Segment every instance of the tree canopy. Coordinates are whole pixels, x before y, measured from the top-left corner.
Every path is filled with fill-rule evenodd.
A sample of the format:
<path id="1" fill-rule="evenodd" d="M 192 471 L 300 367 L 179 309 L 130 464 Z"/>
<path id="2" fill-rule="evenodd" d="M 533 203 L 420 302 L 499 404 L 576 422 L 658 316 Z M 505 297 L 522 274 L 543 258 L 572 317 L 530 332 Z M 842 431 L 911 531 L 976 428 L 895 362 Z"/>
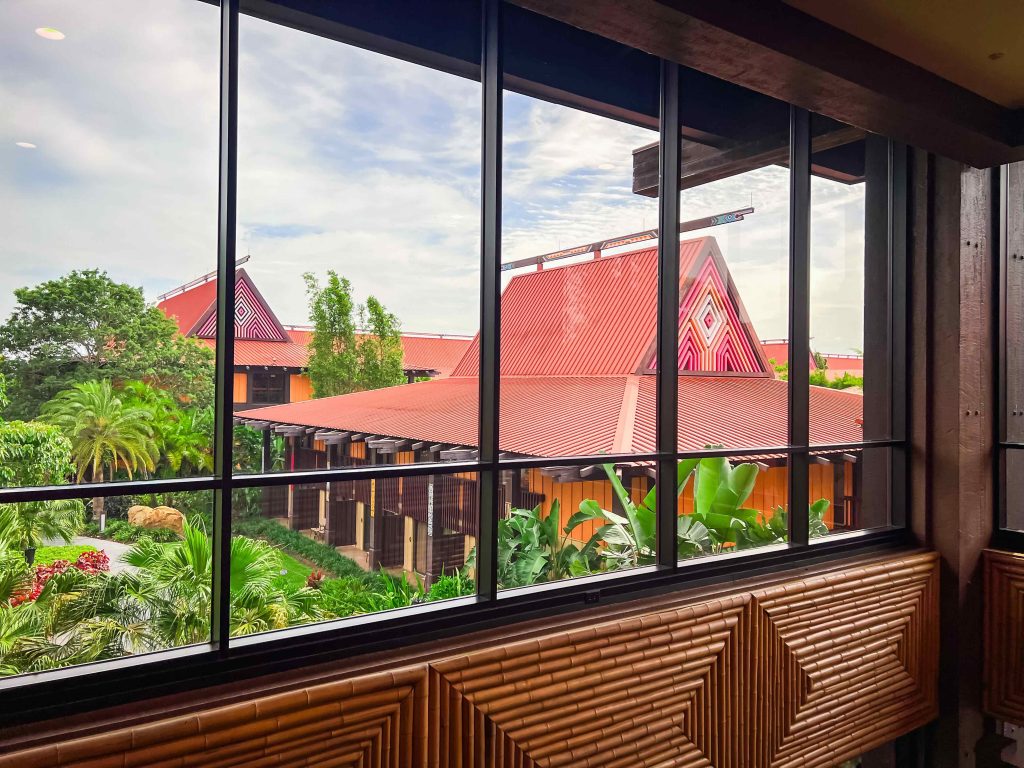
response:
<path id="1" fill-rule="evenodd" d="M 373 296 L 369 296 L 365 305 L 357 305 L 353 298 L 351 283 L 332 270 L 327 273 L 326 283 L 322 285 L 311 272 L 304 274 L 310 306 L 310 317 L 313 327 L 309 350 L 308 370 L 315 397 L 324 397 L 396 385 L 405 382 L 399 320 Z"/>
<path id="2" fill-rule="evenodd" d="M 41 404 L 77 382 L 102 378 L 115 380 L 144 379 L 169 392 L 172 396 L 204 406 L 212 402 L 214 380 L 212 352 L 194 340 L 180 336 L 174 322 L 155 306 L 147 306 L 141 289 L 114 281 L 100 270 L 82 270 L 30 287 L 18 288 L 13 292 L 18 302 L 9 319 L 0 326 L 0 354 L 4 355 L 3 368 L 10 382 L 8 417 L 27 419 L 37 416 Z"/>

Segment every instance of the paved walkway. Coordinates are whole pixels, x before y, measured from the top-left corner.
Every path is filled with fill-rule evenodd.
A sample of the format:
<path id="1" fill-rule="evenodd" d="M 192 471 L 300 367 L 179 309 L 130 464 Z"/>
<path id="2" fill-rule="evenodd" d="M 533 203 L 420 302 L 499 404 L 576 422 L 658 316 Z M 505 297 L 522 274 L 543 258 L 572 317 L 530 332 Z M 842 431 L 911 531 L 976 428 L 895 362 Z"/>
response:
<path id="1" fill-rule="evenodd" d="M 122 557 L 131 549 L 131 545 L 98 538 L 82 536 L 77 536 L 72 539 L 72 545 L 85 546 L 92 546 L 107 553 L 110 561 L 110 573 L 117 573 L 134 568 L 122 561 Z M 45 541 L 43 546 L 60 546 L 65 543 L 61 540 Z"/>

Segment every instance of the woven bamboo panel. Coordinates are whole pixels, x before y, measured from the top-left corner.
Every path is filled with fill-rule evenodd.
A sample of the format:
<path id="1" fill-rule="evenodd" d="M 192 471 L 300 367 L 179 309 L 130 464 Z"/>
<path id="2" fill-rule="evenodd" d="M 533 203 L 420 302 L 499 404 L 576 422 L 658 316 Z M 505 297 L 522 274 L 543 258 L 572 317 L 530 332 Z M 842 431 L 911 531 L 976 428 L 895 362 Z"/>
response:
<path id="1" fill-rule="evenodd" d="M 411 768 L 534 768 L 561 766 L 715 768 L 829 767 L 925 724 L 937 714 L 937 557 L 924 553 L 832 572 L 753 591 L 734 590 L 711 600 L 666 596 L 662 607 L 624 605 L 620 614 L 607 613 L 591 625 L 575 616 L 519 635 L 522 639 L 502 643 L 498 634 L 481 641 L 434 646 L 420 655 L 408 654 L 401 670 L 334 681 L 71 740 L 56 742 L 0 757 L 0 768 L 262 767 Z M 1023 592 L 1015 587 L 1017 634 L 1024 611 Z M 1018 658 L 1013 690 L 1024 690 Z"/>
<path id="2" fill-rule="evenodd" d="M 989 715 L 1020 725 L 1024 725 L 1024 555 L 987 549 L 984 553 L 984 623 L 984 709 Z"/>
<path id="3" fill-rule="evenodd" d="M 414 725 L 424 721 L 421 711 L 425 702 L 424 672 L 423 667 L 320 685 L 130 728 L 0 757 L 2 768 L 135 768 L 230 768 L 238 766 L 249 768 L 317 766 L 324 768 L 401 768 L 422 766 L 422 733 Z"/>
<path id="4" fill-rule="evenodd" d="M 830 766 L 925 724 L 937 714 L 937 571 L 934 557 L 925 555 L 787 584 L 777 588 L 626 619 L 474 653 L 432 664 L 430 682 L 429 765 L 471 768 L 523 768 L 569 766 L 628 768 L 651 766 L 763 768 L 789 766 Z"/>

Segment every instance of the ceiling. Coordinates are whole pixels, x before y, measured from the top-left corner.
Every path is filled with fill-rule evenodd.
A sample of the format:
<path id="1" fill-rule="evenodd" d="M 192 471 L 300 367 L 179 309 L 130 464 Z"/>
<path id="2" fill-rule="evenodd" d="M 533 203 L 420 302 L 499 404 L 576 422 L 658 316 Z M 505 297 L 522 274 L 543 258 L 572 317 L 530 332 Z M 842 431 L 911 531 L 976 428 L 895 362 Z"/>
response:
<path id="1" fill-rule="evenodd" d="M 917 65 L 1005 107 L 1024 108 L 1024 3 L 1019 0 L 880 0 L 783 0 L 789 5 Z"/>

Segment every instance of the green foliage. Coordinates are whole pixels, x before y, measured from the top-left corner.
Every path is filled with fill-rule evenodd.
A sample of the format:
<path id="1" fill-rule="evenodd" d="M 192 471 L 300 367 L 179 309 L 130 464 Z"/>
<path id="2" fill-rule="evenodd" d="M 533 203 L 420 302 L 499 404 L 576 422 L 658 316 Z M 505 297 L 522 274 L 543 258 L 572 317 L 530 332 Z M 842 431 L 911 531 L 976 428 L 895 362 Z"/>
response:
<path id="1" fill-rule="evenodd" d="M 96 551 L 96 548 L 90 545 L 69 545 L 65 546 L 51 546 L 39 548 L 36 552 L 34 562 L 34 566 L 43 566 L 50 565 L 59 560 L 63 560 L 74 563 L 82 553 L 87 552 Z"/>
<path id="2" fill-rule="evenodd" d="M 176 324 L 158 308 L 146 305 L 141 289 L 112 281 L 105 273 L 97 270 L 74 271 L 58 279 L 13 291 L 18 303 L 7 322 L 0 326 L 0 354 L 4 355 L 3 369 L 10 379 L 8 415 L 25 420 L 36 416 L 42 403 L 76 383 L 102 377 L 117 381 L 145 379 L 179 399 L 186 399 L 203 408 L 213 402 L 213 354 L 207 347 L 178 334 Z"/>
<path id="3" fill-rule="evenodd" d="M 401 340 L 400 325 L 398 318 L 387 310 L 375 297 L 369 295 L 365 307 L 359 307 L 360 325 L 366 332 L 359 342 L 358 349 L 362 389 L 375 389 L 403 384 L 406 380 L 403 368 L 403 348 Z"/>
<path id="4" fill-rule="evenodd" d="M 107 539 L 121 543 L 135 543 L 145 538 L 158 542 L 172 542 L 177 541 L 181 538 L 174 531 L 166 529 L 150 529 L 132 525 L 125 520 L 110 520 L 107 524 L 104 531 L 99 531 L 99 525 L 95 522 L 90 522 L 84 526 L 83 533 L 88 536 Z"/>
<path id="5" fill-rule="evenodd" d="M 263 433 L 245 425 L 236 425 L 233 432 L 233 458 L 236 469 L 240 472 L 252 473 L 261 471 L 262 461 Z M 279 471 L 283 469 L 284 455 L 284 438 L 280 435 L 273 434 L 271 438 L 271 471 Z"/>
<path id="6" fill-rule="evenodd" d="M 155 449 L 155 461 L 154 474 L 159 477 L 174 477 L 212 472 L 213 466 L 212 444 L 213 440 L 213 407 L 197 408 L 183 406 L 166 392 L 142 381 L 130 381 L 124 383 L 117 395 L 125 409 L 133 411 L 137 409 L 147 412 Z"/>
<path id="7" fill-rule="evenodd" d="M 151 471 L 156 467 L 157 447 L 151 423 L 152 413 L 145 408 L 124 401 L 108 379 L 83 382 L 61 392 L 43 406 L 43 419 L 59 428 L 72 443 L 72 459 L 76 465 L 79 482 L 86 478 L 94 482 L 112 479 L 118 470 L 125 472 L 130 480 L 136 473 Z"/>
<path id="8" fill-rule="evenodd" d="M 498 521 L 498 582 L 505 589 L 591 573 L 598 565 L 597 538 L 592 539 L 581 549 L 567 536 L 575 526 L 573 522 L 563 531 L 559 528 L 560 506 L 557 499 L 551 502 L 549 514 L 543 515 L 539 505 L 530 510 L 512 509 L 508 517 Z"/>
<path id="9" fill-rule="evenodd" d="M 816 370 L 823 371 L 828 368 L 828 361 L 826 356 L 819 352 L 812 352 L 812 356 Z"/>
<path id="10" fill-rule="evenodd" d="M 354 561 L 338 553 L 334 548 L 313 540 L 296 531 L 287 528 L 272 520 L 254 516 L 237 516 L 233 522 L 233 530 L 236 535 L 264 539 L 294 554 L 336 576 L 362 577 L 366 574 Z"/>
<path id="11" fill-rule="evenodd" d="M 11 503 L 0 508 L 0 542 L 5 543 L 7 548 L 21 550 L 39 547 L 44 539 L 61 539 L 70 544 L 71 539 L 80 532 L 84 524 L 85 507 L 82 501 L 77 499 L 23 502 Z"/>
<path id="12" fill-rule="evenodd" d="M 304 273 L 310 307 L 310 317 L 313 327 L 309 348 L 308 370 L 315 397 L 324 397 L 396 385 L 405 382 L 402 366 L 403 354 L 398 320 L 373 296 L 368 297 L 366 305 L 357 305 L 354 301 L 350 282 L 331 269 L 323 286 L 312 273 Z M 360 325 L 365 327 L 366 334 L 359 334 Z"/>
<path id="13" fill-rule="evenodd" d="M 830 380 L 827 374 L 827 360 L 823 366 L 818 364 L 819 353 L 814 353 L 817 368 L 809 372 L 809 385 L 842 390 L 853 387 L 863 388 L 864 380 L 862 376 L 857 376 L 845 371 L 842 376 Z M 775 359 L 769 359 L 769 363 L 773 366 L 779 380 L 788 380 L 788 363 L 777 364 Z"/>
<path id="14" fill-rule="evenodd" d="M 468 596 L 475 594 L 475 582 L 468 576 L 467 569 L 462 569 L 453 574 L 439 576 L 431 586 L 426 596 L 426 601 L 436 601 Z"/>

